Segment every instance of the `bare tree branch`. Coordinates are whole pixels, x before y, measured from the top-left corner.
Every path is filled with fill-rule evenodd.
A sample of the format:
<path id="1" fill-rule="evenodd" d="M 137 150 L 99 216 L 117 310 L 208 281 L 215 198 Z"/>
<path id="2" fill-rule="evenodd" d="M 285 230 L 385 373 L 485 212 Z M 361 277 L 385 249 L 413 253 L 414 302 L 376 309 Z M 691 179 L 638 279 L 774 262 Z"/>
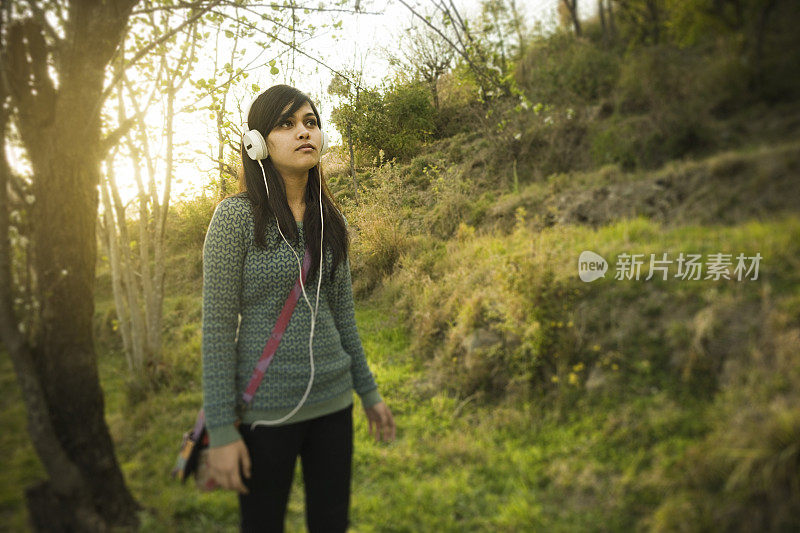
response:
<path id="1" fill-rule="evenodd" d="M 440 29 L 435 26 L 425 17 L 419 13 L 404 0 L 397 0 L 402 4 L 415 16 L 421 20 L 434 31 L 440 35 L 468 64 L 475 75 L 487 82 L 490 86 L 503 88 L 504 91 L 509 92 L 507 87 L 502 81 L 497 79 L 495 74 L 476 64 L 468 52 L 469 48 L 463 42 L 456 31 L 456 36 L 462 46 L 456 46 Z M 461 26 L 462 31 L 466 30 L 466 26 L 454 6 L 452 7 L 455 17 L 450 13 L 450 9 L 446 7 L 443 3 L 437 3 L 440 9 L 454 22 L 458 21 Z M 481 47 L 473 41 L 467 30 L 465 35 L 482 60 L 484 59 Z"/>
<path id="2" fill-rule="evenodd" d="M 102 156 L 105 157 L 109 150 L 121 140 L 139 120 L 143 119 L 146 113 L 142 110 L 132 116 L 125 119 L 121 125 L 106 136 L 101 142 L 100 147 Z"/>
<path id="3" fill-rule="evenodd" d="M 250 3 L 248 7 L 267 7 L 271 8 L 276 7 L 280 9 L 287 9 L 292 7 L 305 10 L 317 12 L 327 12 L 350 13 L 360 14 L 379 15 L 384 14 L 381 12 L 373 12 L 356 9 L 355 10 L 320 7 L 319 3 L 315 6 L 307 5 L 296 5 L 292 6 L 287 4 L 278 4 Z M 187 2 L 181 1 L 175 5 L 167 6 L 162 6 L 140 9 L 133 12 L 134 15 L 148 13 L 156 11 L 163 11 L 185 9 L 190 6 Z M 236 7 L 240 8 L 244 6 L 229 0 L 227 0 L 218 4 L 222 6 Z"/>
<path id="4" fill-rule="evenodd" d="M 335 74 L 339 75 L 355 84 L 349 77 L 337 70 L 295 45 L 280 38 L 276 35 L 268 32 L 248 22 L 242 23 L 249 28 L 265 35 L 296 51 L 322 66 Z M 215 10 L 213 12 L 224 17 L 234 19 L 228 14 Z M 363 89 L 360 85 L 358 89 Z"/>
<path id="5" fill-rule="evenodd" d="M 121 73 L 143 58 L 153 49 L 168 40 L 184 28 L 194 23 L 215 6 L 219 4 L 222 0 L 213 0 L 203 7 L 202 0 L 192 4 L 188 4 L 186 7 L 192 9 L 197 9 L 196 13 L 175 28 L 166 32 L 158 39 L 150 43 L 135 54 L 126 64 L 124 68 L 117 72 L 117 73 L 109 84 L 104 90 L 95 108 L 92 118 L 97 116 L 104 102 L 113 89 L 120 81 L 121 77 Z"/>

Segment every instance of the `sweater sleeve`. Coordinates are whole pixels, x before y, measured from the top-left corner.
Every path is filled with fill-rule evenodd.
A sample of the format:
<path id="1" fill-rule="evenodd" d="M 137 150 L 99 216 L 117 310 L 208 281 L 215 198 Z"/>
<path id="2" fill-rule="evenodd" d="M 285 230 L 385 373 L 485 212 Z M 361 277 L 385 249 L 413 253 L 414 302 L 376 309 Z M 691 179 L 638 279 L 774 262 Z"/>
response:
<path id="1" fill-rule="evenodd" d="M 351 357 L 351 372 L 355 389 L 361 400 L 363 407 L 367 408 L 382 401 L 373 375 L 369 368 L 357 328 L 355 319 L 354 306 L 349 257 L 343 263 L 339 264 L 335 274 L 330 303 L 334 321 L 339 332 L 342 345 Z"/>
<path id="2" fill-rule="evenodd" d="M 203 249 L 202 341 L 203 391 L 203 401 L 206 424 L 211 447 L 221 446 L 237 440 L 240 436 L 234 424 L 236 420 L 236 339 L 241 301 L 243 261 L 245 256 L 249 226 L 244 204 L 238 200 L 227 198 L 219 203 L 212 217 L 205 239 Z"/>

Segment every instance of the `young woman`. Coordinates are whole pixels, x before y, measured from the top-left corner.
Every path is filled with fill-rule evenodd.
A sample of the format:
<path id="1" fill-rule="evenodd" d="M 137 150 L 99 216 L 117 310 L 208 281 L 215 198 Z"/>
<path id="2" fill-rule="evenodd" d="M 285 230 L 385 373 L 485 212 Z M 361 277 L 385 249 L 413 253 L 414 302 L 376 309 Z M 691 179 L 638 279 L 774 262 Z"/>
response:
<path id="1" fill-rule="evenodd" d="M 347 223 L 335 205 L 322 177 L 320 158 L 326 142 L 318 112 L 309 97 L 292 87 L 277 84 L 260 94 L 250 106 L 242 147 L 243 177 L 238 194 L 223 199 L 215 209 L 203 247 L 203 295 L 202 338 L 204 409 L 210 441 L 209 464 L 214 477 L 224 488 L 239 491 L 242 531 L 281 532 L 298 454 L 301 458 L 306 502 L 306 523 L 310 533 L 346 531 L 348 525 L 353 439 L 352 419 L 353 389 L 358 393 L 374 439 L 392 441 L 396 433 L 392 413 L 382 400 L 364 354 L 354 318 Z M 299 277 L 306 246 L 310 253 L 311 263 L 298 300 L 269 366 L 249 405 L 239 402 L 290 292 Z"/>

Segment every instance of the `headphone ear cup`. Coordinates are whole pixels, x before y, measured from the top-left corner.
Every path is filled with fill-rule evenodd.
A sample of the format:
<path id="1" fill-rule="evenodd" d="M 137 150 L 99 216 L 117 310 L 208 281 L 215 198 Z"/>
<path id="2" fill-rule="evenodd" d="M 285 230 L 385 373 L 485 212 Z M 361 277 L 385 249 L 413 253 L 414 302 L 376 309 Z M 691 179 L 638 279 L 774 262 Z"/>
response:
<path id="1" fill-rule="evenodd" d="M 320 155 L 324 154 L 328 151 L 329 147 L 329 138 L 325 130 L 322 130 L 322 142 L 320 151 Z"/>
<path id="2" fill-rule="evenodd" d="M 245 150 L 250 158 L 257 161 L 268 158 L 268 151 L 266 143 L 261 133 L 257 130 L 250 130 L 244 134 L 242 140 Z"/>

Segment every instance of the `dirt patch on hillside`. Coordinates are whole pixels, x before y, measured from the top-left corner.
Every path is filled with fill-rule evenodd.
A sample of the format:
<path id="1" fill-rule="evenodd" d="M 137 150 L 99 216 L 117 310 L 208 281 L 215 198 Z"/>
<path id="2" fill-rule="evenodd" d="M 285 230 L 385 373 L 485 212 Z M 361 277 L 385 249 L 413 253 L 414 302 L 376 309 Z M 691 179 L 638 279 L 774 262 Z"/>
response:
<path id="1" fill-rule="evenodd" d="M 744 220 L 762 220 L 800 210 L 800 141 L 773 146 L 764 146 L 747 151 L 724 152 L 703 160 L 672 162 L 660 170 L 632 179 L 628 176 L 618 182 L 578 186 L 550 194 L 517 194 L 517 202 L 508 197 L 489 212 L 485 225 L 496 229 L 510 229 L 514 223 L 513 211 L 520 205 L 527 210 L 530 225 L 537 229 L 559 224 L 583 224 L 599 227 L 620 219 L 643 216 L 667 226 L 680 226 L 690 224 L 737 224 Z"/>

